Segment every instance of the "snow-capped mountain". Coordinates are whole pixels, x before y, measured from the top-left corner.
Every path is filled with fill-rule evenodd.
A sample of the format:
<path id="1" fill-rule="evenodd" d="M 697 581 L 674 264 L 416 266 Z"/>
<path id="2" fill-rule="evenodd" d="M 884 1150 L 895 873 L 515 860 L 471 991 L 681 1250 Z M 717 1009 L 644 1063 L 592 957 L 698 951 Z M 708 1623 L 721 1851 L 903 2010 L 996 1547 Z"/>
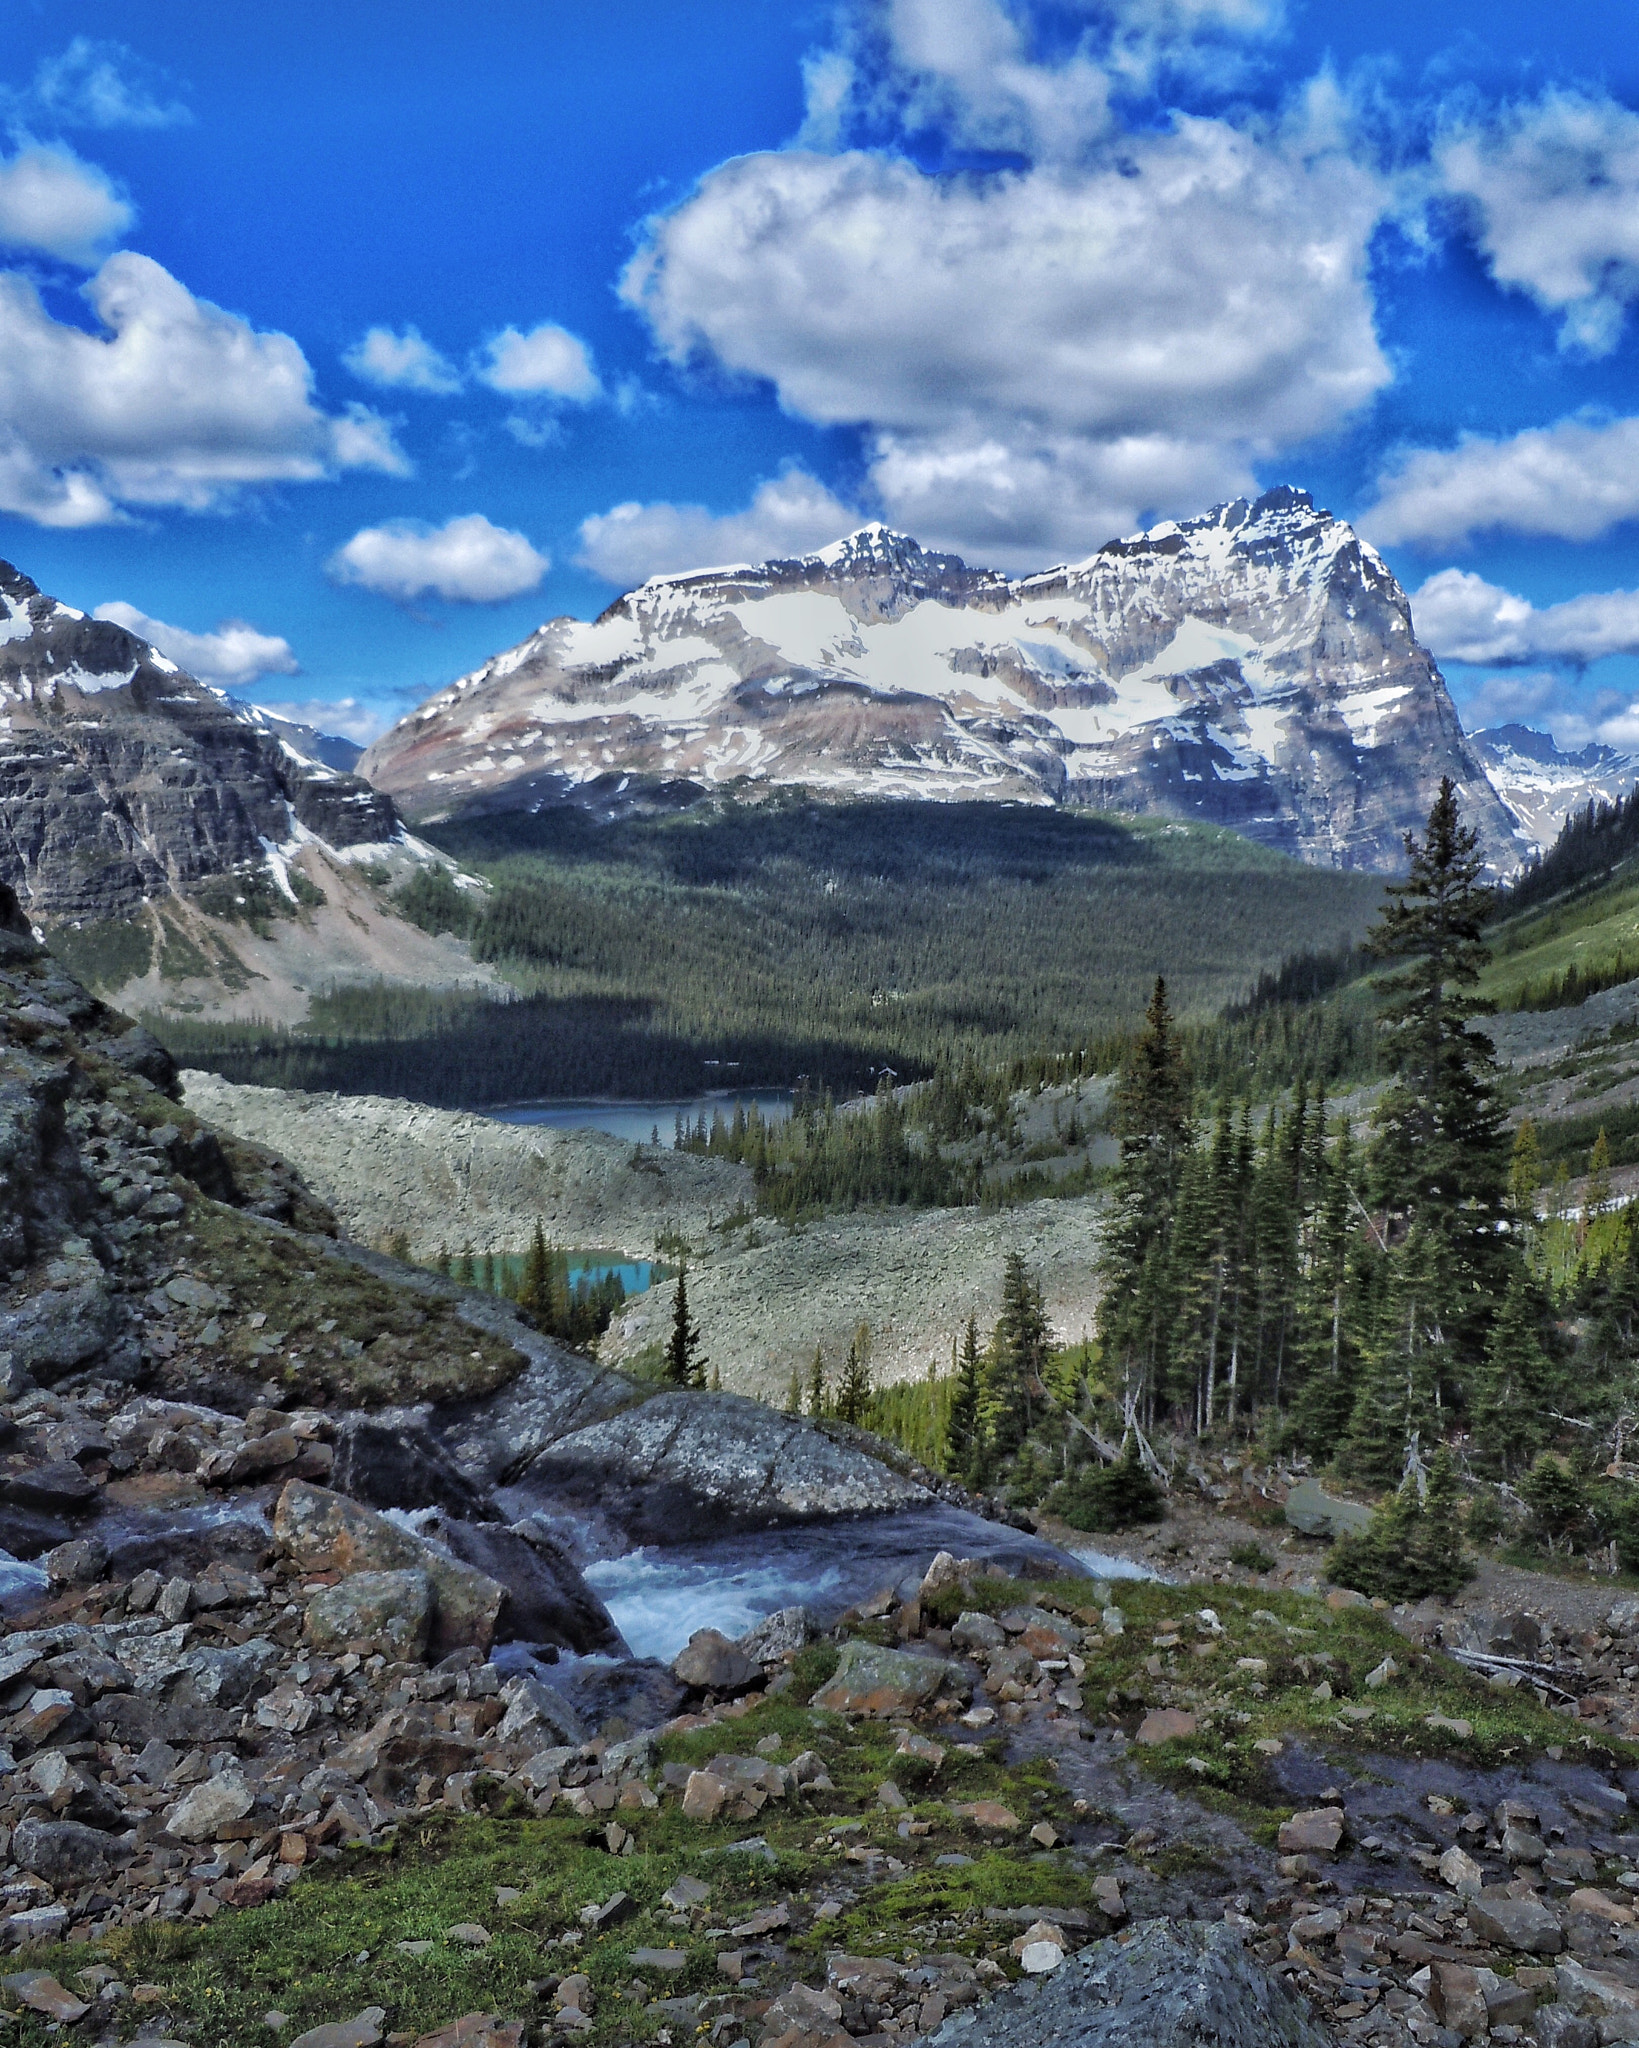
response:
<path id="1" fill-rule="evenodd" d="M 115 623 L 95 620 L 51 598 L 9 564 L 0 563 L 0 872 L 35 923 L 127 919 L 147 900 L 188 895 L 216 877 L 260 871 L 290 900 L 289 859 L 306 842 L 360 859 L 366 848 L 400 848 L 407 842 L 390 796 L 304 752 L 270 720 L 191 678 L 149 644 Z"/>
<path id="2" fill-rule="evenodd" d="M 577 800 L 610 803 L 658 785 L 799 784 L 833 794 L 1065 802 L 1220 823 L 1314 862 L 1387 871 L 1403 863 L 1402 833 L 1422 824 L 1441 774 L 1455 778 L 1493 866 L 1511 870 L 1525 851 L 1463 732 L 1434 660 L 1414 637 L 1406 596 L 1373 550 L 1299 490 L 1280 489 L 1107 545 L 1084 561 L 1014 581 L 874 525 L 803 559 L 652 579 L 589 623 L 561 617 L 432 698 L 366 751 L 359 771 L 422 819 Z"/>
<path id="3" fill-rule="evenodd" d="M 1639 780 L 1639 756 L 1593 742 L 1574 752 L 1563 752 L 1550 736 L 1519 724 L 1507 724 L 1473 734 L 1470 742 L 1496 790 L 1514 816 L 1528 850 L 1547 851 L 1569 817 L 1594 801 L 1610 802 L 1630 794 Z"/>

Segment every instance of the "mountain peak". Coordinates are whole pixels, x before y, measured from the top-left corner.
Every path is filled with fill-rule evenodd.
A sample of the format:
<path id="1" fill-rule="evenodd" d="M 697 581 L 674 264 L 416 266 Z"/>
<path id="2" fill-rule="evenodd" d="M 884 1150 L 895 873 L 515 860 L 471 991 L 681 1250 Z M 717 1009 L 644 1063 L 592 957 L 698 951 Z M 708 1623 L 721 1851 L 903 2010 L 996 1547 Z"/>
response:
<path id="1" fill-rule="evenodd" d="M 364 772 L 426 818 L 573 801 L 604 810 L 685 800 L 690 791 L 745 781 L 850 796 L 1062 802 L 1230 825 L 1265 844 L 1323 864 L 1398 870 L 1406 830 L 1421 828 L 1442 774 L 1455 779 L 1495 867 L 1518 865 L 1514 827 L 1466 739 L 1433 659 L 1416 641 L 1403 591 L 1375 556 L 1304 491 L 1285 485 L 1109 545 L 1083 564 L 1014 581 L 872 521 L 807 556 L 647 583 L 587 625 L 561 621 L 434 698 L 369 750 Z"/>

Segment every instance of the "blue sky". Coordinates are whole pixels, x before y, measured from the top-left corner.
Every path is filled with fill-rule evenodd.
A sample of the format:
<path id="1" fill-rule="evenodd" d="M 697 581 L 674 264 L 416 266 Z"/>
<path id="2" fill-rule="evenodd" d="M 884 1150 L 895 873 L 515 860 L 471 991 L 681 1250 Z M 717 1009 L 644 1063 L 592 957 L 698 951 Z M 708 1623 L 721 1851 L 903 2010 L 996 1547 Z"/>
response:
<path id="1" fill-rule="evenodd" d="M 1628 8 L 1386 4 L 1364 11 L 1277 0 L 756 0 L 538 5 L 205 7 L 192 0 L 14 6 L 0 78 L 0 551 L 53 593 L 135 624 L 207 678 L 363 735 L 559 611 L 592 612 L 646 573 L 812 547 L 872 516 L 979 560 L 1022 569 L 1086 555 L 1114 534 L 1278 480 L 1304 484 L 1383 548 L 1472 723 L 1518 714 L 1562 737 L 1639 746 L 1639 44 Z"/>

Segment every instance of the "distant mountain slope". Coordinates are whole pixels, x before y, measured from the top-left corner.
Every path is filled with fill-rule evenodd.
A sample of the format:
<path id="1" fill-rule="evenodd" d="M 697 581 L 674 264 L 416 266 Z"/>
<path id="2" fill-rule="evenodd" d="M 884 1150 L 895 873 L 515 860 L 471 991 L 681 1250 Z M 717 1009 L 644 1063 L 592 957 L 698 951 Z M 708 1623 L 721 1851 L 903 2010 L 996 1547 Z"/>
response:
<path id="1" fill-rule="evenodd" d="M 385 886 L 437 856 L 406 834 L 390 796 L 304 750 L 304 730 L 230 701 L 121 626 L 91 618 L 49 597 L 15 567 L 0 562 L 0 874 L 37 928 L 48 928 L 81 977 L 135 1005 L 298 1018 L 313 988 L 362 978 L 473 979 L 464 951 L 409 928 L 386 907 Z"/>
<path id="2" fill-rule="evenodd" d="M 572 799 L 608 807 L 734 781 L 806 785 L 825 794 L 1059 801 L 1222 824 L 1313 863 L 1388 871 L 1403 862 L 1402 833 L 1422 824 L 1441 774 L 1455 778 L 1493 866 L 1511 871 L 1525 850 L 1461 728 L 1432 656 L 1415 640 L 1406 596 L 1374 551 L 1301 491 L 1282 489 L 1108 545 L 1081 563 L 1013 581 L 872 525 L 804 559 L 652 579 L 589 623 L 560 618 L 431 699 L 366 751 L 359 769 L 415 818 L 446 819 Z"/>
<path id="3" fill-rule="evenodd" d="M 1574 752 L 1562 752 L 1550 736 L 1519 724 L 1508 724 L 1473 734 L 1470 742 L 1498 793 L 1513 814 L 1530 848 L 1543 853 L 1552 845 L 1569 817 L 1595 801 L 1611 802 L 1630 793 L 1639 779 L 1639 756 L 1593 742 Z"/>

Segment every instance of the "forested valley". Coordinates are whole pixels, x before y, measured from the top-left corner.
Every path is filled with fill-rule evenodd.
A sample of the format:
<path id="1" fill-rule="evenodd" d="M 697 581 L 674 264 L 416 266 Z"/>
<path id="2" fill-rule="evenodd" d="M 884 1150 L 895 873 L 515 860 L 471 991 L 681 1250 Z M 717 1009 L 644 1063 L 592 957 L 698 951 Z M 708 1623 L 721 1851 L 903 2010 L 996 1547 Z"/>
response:
<path id="1" fill-rule="evenodd" d="M 1090 1072 L 1110 1066 L 1141 1014 L 1158 958 L 1171 962 L 1175 1003 L 1202 1021 L 1303 948 L 1347 948 L 1367 926 L 1382 890 L 1374 877 L 1304 867 L 1223 830 L 1007 804 L 817 803 L 789 792 L 752 805 L 725 799 L 681 816 L 599 823 L 570 807 L 438 828 L 431 836 L 487 888 L 459 887 L 443 868 L 426 869 L 394 902 L 426 929 L 453 931 L 502 974 L 505 999 L 380 985 L 317 994 L 303 1028 L 148 1020 L 185 1062 L 265 1085 L 377 1093 L 454 1107 L 573 1095 L 667 1097 L 714 1086 L 809 1087 L 839 1098 L 874 1088 L 883 1067 L 907 1082 L 965 1062 L 1001 1069 L 1074 1054 Z"/>

